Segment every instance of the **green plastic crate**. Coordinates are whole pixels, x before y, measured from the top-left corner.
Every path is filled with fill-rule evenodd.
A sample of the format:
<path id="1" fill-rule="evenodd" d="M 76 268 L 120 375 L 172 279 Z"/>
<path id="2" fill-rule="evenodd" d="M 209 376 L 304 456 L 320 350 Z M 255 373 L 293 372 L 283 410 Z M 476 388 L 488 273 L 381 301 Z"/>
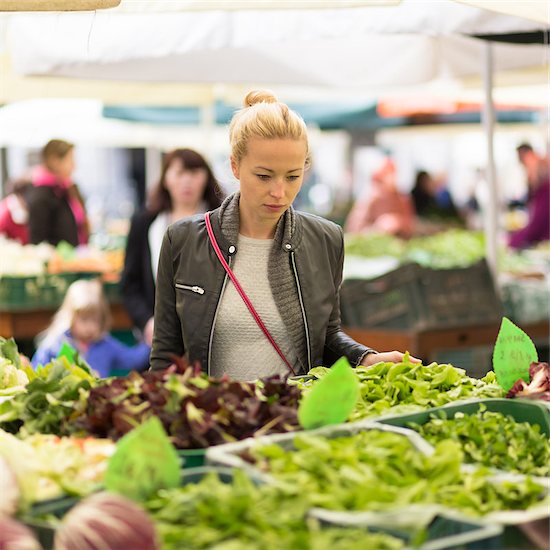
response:
<path id="1" fill-rule="evenodd" d="M 63 497 L 35 503 L 27 513 L 17 519 L 21 521 L 32 530 L 44 550 L 51 550 L 53 546 L 56 528 L 55 524 L 48 520 L 45 516 L 54 516 L 60 519 L 72 508 L 79 502 L 79 499 L 72 497 Z"/>
<path id="2" fill-rule="evenodd" d="M 376 420 L 375 421 L 385 424 L 406 428 L 411 423 L 422 425 L 428 421 L 432 414 L 443 414 L 448 418 L 453 417 L 455 413 L 460 412 L 470 415 L 477 413 L 482 403 L 488 411 L 495 412 L 511 416 L 518 422 L 526 422 L 540 425 L 541 431 L 550 437 L 550 409 L 543 404 L 535 401 L 516 399 L 482 399 L 482 400 L 458 402 L 440 407 L 409 414 Z"/>
<path id="3" fill-rule="evenodd" d="M 442 512 L 435 515 L 425 528 L 422 537 L 422 542 L 415 540 L 418 534 L 401 528 L 396 528 L 395 524 L 384 522 L 380 524 L 373 520 L 375 514 L 336 512 L 318 508 L 310 510 L 310 516 L 318 520 L 323 525 L 337 527 L 360 528 L 367 528 L 371 531 L 389 534 L 404 541 L 408 548 L 413 548 L 421 550 L 496 550 L 502 548 L 501 536 L 503 531 L 502 526 L 487 523 L 450 512 Z"/>
<path id="4" fill-rule="evenodd" d="M 180 449 L 176 451 L 182 462 L 182 468 L 187 469 L 205 466 L 205 461 L 206 449 Z"/>
<path id="5" fill-rule="evenodd" d="M 40 293 L 39 292 L 39 276 L 28 276 L 24 277 L 12 276 L 0 276 L 0 309 L 5 311 L 31 309 L 39 302 Z"/>

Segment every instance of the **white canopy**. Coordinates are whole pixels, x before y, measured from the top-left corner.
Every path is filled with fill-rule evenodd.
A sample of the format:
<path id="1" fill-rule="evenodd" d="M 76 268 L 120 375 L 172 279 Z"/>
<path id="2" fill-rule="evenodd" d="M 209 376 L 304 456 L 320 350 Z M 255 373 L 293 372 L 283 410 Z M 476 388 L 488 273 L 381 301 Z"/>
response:
<path id="1" fill-rule="evenodd" d="M 437 2 L 406 0 L 396 6 L 331 9 L 292 10 L 198 11 L 128 13 L 129 8 L 146 7 L 150 2 L 123 2 L 120 7 L 95 13 L 19 14 L 9 17 L 8 46 L 15 73 L 21 74 L 149 82 L 236 83 L 309 85 L 352 90 L 371 90 L 389 85 L 412 85 L 436 79 L 449 79 L 479 74 L 482 45 L 480 41 L 464 35 L 532 31 L 541 26 L 526 19 L 495 13 L 445 0 Z M 495 51 L 495 71 L 539 66 L 545 63 L 543 46 L 496 44 Z"/>

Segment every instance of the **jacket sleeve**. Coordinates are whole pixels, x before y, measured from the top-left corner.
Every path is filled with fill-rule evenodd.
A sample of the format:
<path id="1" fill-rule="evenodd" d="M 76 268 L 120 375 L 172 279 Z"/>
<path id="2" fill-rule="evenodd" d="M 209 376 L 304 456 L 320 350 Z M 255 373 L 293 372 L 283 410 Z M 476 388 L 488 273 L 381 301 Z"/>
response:
<path id="1" fill-rule="evenodd" d="M 133 323 L 142 331 L 150 318 L 154 315 L 145 299 L 145 283 L 144 278 L 147 274 L 143 272 L 142 261 L 143 256 L 146 246 L 143 235 L 145 231 L 140 219 L 136 216 L 132 221 L 128 237 L 125 255 L 124 266 L 120 284 L 123 301 L 125 307 Z"/>
<path id="2" fill-rule="evenodd" d="M 173 356 L 182 357 L 185 351 L 180 320 L 176 310 L 176 297 L 174 284 L 173 257 L 170 229 L 168 229 L 163 239 L 158 268 L 155 304 L 153 345 L 151 355 L 151 370 L 158 370 L 170 366 L 173 362 Z"/>
<path id="3" fill-rule="evenodd" d="M 52 216 L 52 203 L 40 188 L 33 188 L 29 194 L 28 203 L 28 218 L 29 240 L 30 244 L 38 244 L 45 241 L 48 242 L 51 240 Z"/>
<path id="4" fill-rule="evenodd" d="M 343 273 L 344 247 L 343 232 L 340 227 L 339 233 L 340 247 L 339 257 L 334 272 L 334 283 L 336 291 L 334 306 L 330 318 L 325 340 L 324 359 L 324 365 L 331 365 L 342 356 L 346 356 L 352 366 L 358 366 L 365 355 L 369 353 L 377 353 L 368 347 L 358 343 L 341 330 L 340 301 L 340 290 L 342 283 Z"/>

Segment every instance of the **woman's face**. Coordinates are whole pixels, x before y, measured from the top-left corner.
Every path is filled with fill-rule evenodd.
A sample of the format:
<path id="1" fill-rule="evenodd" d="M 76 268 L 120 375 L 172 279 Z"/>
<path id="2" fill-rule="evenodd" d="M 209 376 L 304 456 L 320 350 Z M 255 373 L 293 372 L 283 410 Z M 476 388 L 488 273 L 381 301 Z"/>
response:
<path id="1" fill-rule="evenodd" d="M 207 169 L 201 168 L 187 169 L 179 158 L 175 158 L 170 164 L 165 174 L 165 186 L 169 193 L 172 201 L 173 208 L 197 208 L 203 197 L 208 178 Z"/>
<path id="2" fill-rule="evenodd" d="M 53 172 L 60 177 L 66 179 L 70 179 L 74 170 L 75 166 L 74 157 L 74 152 L 72 148 L 62 157 L 54 157 L 48 160 L 48 165 Z"/>
<path id="3" fill-rule="evenodd" d="M 240 207 L 249 215 L 249 219 L 261 223 L 272 221 L 276 222 L 291 205 L 299 191 L 303 182 L 307 152 L 307 146 L 305 140 L 281 139 L 271 139 L 251 138 L 247 144 L 247 153 L 238 164 L 232 157 L 231 164 L 233 173 L 240 182 Z"/>

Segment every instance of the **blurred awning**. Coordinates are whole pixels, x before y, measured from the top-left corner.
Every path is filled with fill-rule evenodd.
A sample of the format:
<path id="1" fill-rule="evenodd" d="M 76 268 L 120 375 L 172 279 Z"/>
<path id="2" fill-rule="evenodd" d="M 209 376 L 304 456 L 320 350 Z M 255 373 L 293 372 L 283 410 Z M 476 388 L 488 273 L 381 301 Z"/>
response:
<path id="1" fill-rule="evenodd" d="M 550 25 L 550 9 L 548 0 L 519 0 L 515 1 L 505 0 L 493 0 L 489 1 L 485 0 L 455 0 L 455 1 L 472 6 L 481 8 L 504 14 L 520 17 L 544 24 L 545 25 Z"/>

